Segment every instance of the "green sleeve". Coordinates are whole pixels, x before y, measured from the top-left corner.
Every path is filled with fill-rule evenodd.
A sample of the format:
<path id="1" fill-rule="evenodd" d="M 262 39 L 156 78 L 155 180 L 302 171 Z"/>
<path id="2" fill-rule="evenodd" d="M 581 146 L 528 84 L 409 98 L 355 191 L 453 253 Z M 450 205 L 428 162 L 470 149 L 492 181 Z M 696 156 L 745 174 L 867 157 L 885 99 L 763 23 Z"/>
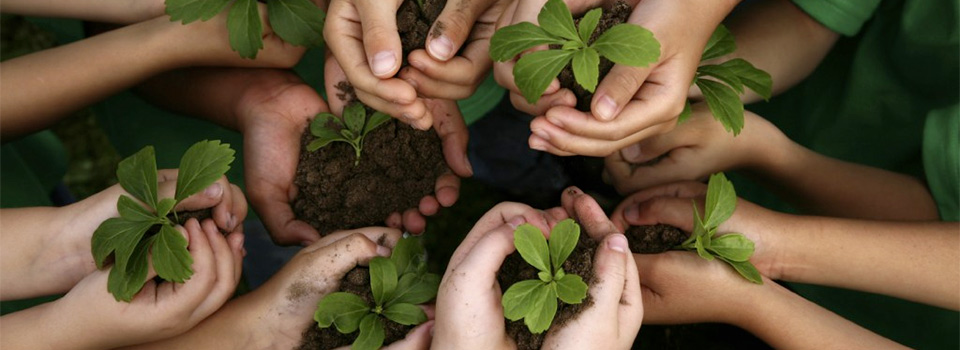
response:
<path id="1" fill-rule="evenodd" d="M 925 124 L 923 136 L 923 162 L 929 188 L 937 204 L 941 219 L 945 221 L 960 221 L 960 104 L 946 108 L 934 110 L 929 113 Z"/>
<path id="2" fill-rule="evenodd" d="M 838 33 L 848 36 L 854 36 L 859 32 L 864 23 L 870 19 L 879 5 L 881 0 L 793 0 L 794 4 L 816 20 L 828 28 Z"/>
<path id="3" fill-rule="evenodd" d="M 474 94 L 466 99 L 459 100 L 458 104 L 467 125 L 470 125 L 480 119 L 496 106 L 503 97 L 505 90 L 496 84 L 492 74 L 489 74 L 482 84 L 480 84 Z"/>

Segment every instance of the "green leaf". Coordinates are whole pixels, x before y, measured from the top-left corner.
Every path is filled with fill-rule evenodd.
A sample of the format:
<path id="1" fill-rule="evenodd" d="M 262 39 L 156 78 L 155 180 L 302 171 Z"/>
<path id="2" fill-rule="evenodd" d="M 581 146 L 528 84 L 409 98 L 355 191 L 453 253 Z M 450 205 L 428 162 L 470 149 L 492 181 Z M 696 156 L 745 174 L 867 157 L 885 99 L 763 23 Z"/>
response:
<path id="1" fill-rule="evenodd" d="M 117 174 L 118 181 L 124 189 L 134 197 L 143 202 L 152 209 L 156 207 L 157 199 L 157 188 L 158 184 L 157 177 L 157 169 L 154 148 L 151 146 L 146 146 L 135 154 L 123 160 L 118 163 Z"/>
<path id="2" fill-rule="evenodd" d="M 134 248 L 130 257 L 130 262 L 124 269 L 115 264 L 108 275 L 108 290 L 115 298 L 118 301 L 130 302 L 133 298 L 142 288 L 145 283 L 148 272 L 148 252 L 155 239 L 151 237 L 140 242 Z"/>
<path id="3" fill-rule="evenodd" d="M 523 259 L 540 271 L 551 272 L 550 265 L 550 250 L 548 249 L 547 242 L 542 232 L 536 227 L 530 224 L 522 224 L 515 229 L 514 234 L 514 243 L 517 250 Z"/>
<path id="4" fill-rule="evenodd" d="M 537 296 L 537 289 L 546 285 L 538 280 L 524 280 L 511 285 L 504 293 L 501 301 L 504 311 L 504 316 L 511 321 L 516 321 L 527 316 L 533 309 L 534 300 Z"/>
<path id="5" fill-rule="evenodd" d="M 441 278 L 438 275 L 430 273 L 407 273 L 402 276 L 398 283 L 393 297 L 384 304 L 388 306 L 398 303 L 421 304 L 425 303 L 436 297 Z"/>
<path id="6" fill-rule="evenodd" d="M 710 176 L 706 198 L 706 202 L 704 218 L 704 226 L 708 229 L 714 229 L 731 217 L 735 210 L 737 199 L 734 187 L 731 181 L 728 180 L 723 173 L 718 173 Z"/>
<path id="7" fill-rule="evenodd" d="M 643 67 L 655 62 L 660 58 L 660 44 L 649 30 L 636 25 L 628 24 L 618 24 L 603 33 L 591 46 L 595 49 L 604 57 L 615 63 L 637 67 Z"/>
<path id="8" fill-rule="evenodd" d="M 353 142 L 357 137 L 358 136 L 351 131 L 352 130 L 346 129 L 341 129 L 340 132 L 341 136 L 347 140 L 348 142 L 352 144 Z"/>
<path id="9" fill-rule="evenodd" d="M 743 94 L 743 84 L 735 73 L 729 69 L 721 65 L 706 65 L 698 67 L 697 71 L 700 75 L 713 77 L 724 83 L 736 90 L 739 94 Z"/>
<path id="10" fill-rule="evenodd" d="M 713 239 L 709 248 L 712 251 L 717 255 L 731 261 L 740 262 L 748 261 L 755 249 L 754 242 L 739 233 L 731 233 L 719 236 Z"/>
<path id="11" fill-rule="evenodd" d="M 743 84 L 755 92 L 766 100 L 769 100 L 772 95 L 772 77 L 766 72 L 756 68 L 747 61 L 738 58 L 727 61 L 721 64 L 721 65 L 734 73 Z"/>
<path id="12" fill-rule="evenodd" d="M 206 21 L 214 17 L 222 11 L 229 2 L 229 0 L 165 0 L 165 12 L 171 17 L 171 21 L 180 21 L 184 24 L 190 23 L 199 19 L 203 21 Z"/>
<path id="13" fill-rule="evenodd" d="M 311 134 L 319 138 L 326 137 L 339 136 L 339 130 L 346 127 L 340 119 L 331 113 L 318 113 L 310 124 L 310 128 Z"/>
<path id="14" fill-rule="evenodd" d="M 689 118 L 692 114 L 692 107 L 689 101 L 689 100 L 685 102 L 684 108 L 680 115 L 678 117 L 678 124 L 682 123 L 689 119 Z"/>
<path id="15" fill-rule="evenodd" d="M 322 298 L 318 304 L 314 317 L 320 328 L 326 328 L 335 324 L 337 329 L 340 333 L 347 334 L 354 332 L 358 329 L 361 319 L 366 315 L 371 314 L 370 307 L 362 298 L 354 294 L 345 292 L 336 292 L 327 295 Z"/>
<path id="16" fill-rule="evenodd" d="M 396 289 L 398 283 L 397 268 L 391 260 L 381 257 L 375 257 L 369 262 L 371 283 L 371 288 L 375 301 L 377 305 L 383 305 L 392 295 Z"/>
<path id="17" fill-rule="evenodd" d="M 696 84 L 701 90 L 709 108 L 714 117 L 724 126 L 725 130 L 732 132 L 736 137 L 744 126 L 744 110 L 743 105 L 737 94 L 732 88 L 715 81 L 703 79 L 698 79 Z"/>
<path id="18" fill-rule="evenodd" d="M 588 288 L 587 284 L 582 279 L 580 276 L 573 274 L 567 274 L 561 279 L 556 281 L 556 288 L 559 299 L 568 304 L 580 304 L 586 296 Z"/>
<path id="19" fill-rule="evenodd" d="M 363 129 L 366 116 L 366 112 L 364 106 L 359 103 L 353 103 L 344 108 L 343 115 L 344 122 L 348 129 L 354 134 L 360 134 Z"/>
<path id="20" fill-rule="evenodd" d="M 101 223 L 93 234 L 91 241 L 92 253 L 96 264 L 98 268 L 102 268 L 107 257 L 114 252 L 114 265 L 119 267 L 121 271 L 127 269 L 126 265 L 128 260 L 145 233 L 155 223 L 151 222 L 135 222 L 126 220 L 119 218 L 110 218 Z"/>
<path id="21" fill-rule="evenodd" d="M 422 255 L 422 247 L 418 238 L 412 236 L 399 239 L 393 249 L 390 258 L 396 268 L 397 274 L 399 277 L 408 272 L 414 272 L 417 263 Z"/>
<path id="22" fill-rule="evenodd" d="M 559 280 L 563 278 L 567 275 L 566 274 L 565 272 L 562 268 L 558 268 L 555 274 L 554 275 L 553 280 Z"/>
<path id="23" fill-rule="evenodd" d="M 179 231 L 169 225 L 162 225 L 159 232 L 156 236 L 156 243 L 153 247 L 152 252 L 152 260 L 154 268 L 159 276 L 165 280 L 182 283 L 191 277 L 193 273 L 191 266 L 193 264 L 193 260 L 187 249 L 188 242 Z"/>
<path id="24" fill-rule="evenodd" d="M 258 2 L 255 0 L 236 0 L 228 13 L 227 24 L 231 48 L 244 58 L 253 59 L 256 57 L 258 51 L 263 48 L 262 31 L 262 25 L 259 13 Z"/>
<path id="25" fill-rule="evenodd" d="M 362 133 L 362 137 L 364 137 L 372 131 L 387 122 L 392 118 L 387 114 L 377 111 L 372 114 L 367 120 Z"/>
<path id="26" fill-rule="evenodd" d="M 500 29 L 495 32 L 490 42 L 490 56 L 494 61 L 501 62 L 510 60 L 522 52 L 529 49 L 540 45 L 553 44 L 562 44 L 563 40 L 548 33 L 541 28 L 529 22 L 523 22 L 512 25 Z"/>
<path id="27" fill-rule="evenodd" d="M 551 34 L 571 40 L 580 40 L 570 11 L 562 0 L 548 0 L 538 15 L 538 21 L 541 28 Z"/>
<path id="28" fill-rule="evenodd" d="M 385 336 L 384 329 L 381 321 L 376 314 L 368 314 L 361 320 L 359 328 L 360 332 L 357 338 L 354 342 L 351 347 L 352 350 L 375 350 L 380 348 L 383 344 Z"/>
<path id="29" fill-rule="evenodd" d="M 706 236 L 700 236 L 695 239 L 695 248 L 699 256 L 704 259 L 710 261 L 714 259 L 714 257 L 711 253 L 707 251 L 705 247 L 704 242 Z"/>
<path id="30" fill-rule="evenodd" d="M 176 205 L 176 200 L 172 198 L 166 198 L 159 201 L 157 208 L 157 217 L 165 218 Z"/>
<path id="31" fill-rule="evenodd" d="M 229 144 L 223 144 L 218 140 L 205 140 L 196 143 L 187 150 L 181 159 L 178 174 L 175 199 L 179 202 L 188 197 L 203 190 L 212 184 L 228 171 L 234 158 L 235 151 L 231 149 Z"/>
<path id="32" fill-rule="evenodd" d="M 748 261 L 741 262 L 733 261 L 720 257 L 720 259 L 726 262 L 732 266 L 739 274 L 751 282 L 758 284 L 763 284 L 762 276 L 753 264 Z"/>
<path id="33" fill-rule="evenodd" d="M 125 195 L 121 195 L 118 200 L 117 205 L 117 209 L 121 217 L 125 220 L 135 222 L 146 222 L 157 223 L 159 222 L 158 217 L 131 198 Z"/>
<path id="34" fill-rule="evenodd" d="M 553 279 L 553 277 L 549 272 L 545 271 L 539 271 L 538 273 L 538 277 L 542 282 L 547 283 L 551 282 Z"/>
<path id="35" fill-rule="evenodd" d="M 580 226 L 572 219 L 565 219 L 558 223 L 552 228 L 549 243 L 549 250 L 553 271 L 560 269 L 563 264 L 577 245 L 580 235 Z"/>
<path id="36" fill-rule="evenodd" d="M 582 50 L 575 51 L 572 60 L 572 67 L 575 78 L 578 84 L 588 91 L 592 93 L 594 92 L 598 82 L 599 72 L 599 53 L 594 49 L 589 47 Z"/>
<path id="37" fill-rule="evenodd" d="M 563 69 L 571 59 L 573 55 L 573 51 L 555 50 L 546 50 L 529 53 L 523 56 L 519 59 L 513 70 L 515 82 L 525 99 L 531 104 L 535 104 L 552 81 Z"/>
<path id="38" fill-rule="evenodd" d="M 532 297 L 533 304 L 531 309 L 524 319 L 524 321 L 531 333 L 537 334 L 542 333 L 550 327 L 557 311 L 557 293 L 555 288 L 545 284 L 541 284 L 535 289 L 533 299 Z"/>
<path id="39" fill-rule="evenodd" d="M 599 7 L 589 11 L 580 19 L 578 26 L 578 32 L 581 39 L 584 44 L 589 44 L 589 40 L 595 30 L 602 15 L 602 11 Z"/>
<path id="40" fill-rule="evenodd" d="M 287 43 L 310 48 L 321 48 L 323 43 L 323 27 L 326 13 L 309 0 L 271 0 L 267 2 L 268 20 L 274 32 Z"/>
<path id="41" fill-rule="evenodd" d="M 392 321 L 402 325 L 418 325 L 427 321 L 427 317 L 422 309 L 414 304 L 406 303 L 396 303 L 386 308 L 381 314 Z"/>
<path id="42" fill-rule="evenodd" d="M 701 60 L 702 61 L 708 60 L 730 54 L 736 50 L 736 44 L 733 36 L 729 30 L 725 26 L 721 24 L 716 29 L 709 39 L 705 47 Z"/>
<path id="43" fill-rule="evenodd" d="M 339 142 L 352 143 L 342 136 L 338 134 L 331 138 L 321 137 L 316 138 L 307 145 L 307 149 L 309 152 L 313 152 L 333 142 Z"/>
<path id="44" fill-rule="evenodd" d="M 560 49 L 565 50 L 575 51 L 584 48 L 584 46 L 581 42 L 577 41 L 565 41 Z"/>

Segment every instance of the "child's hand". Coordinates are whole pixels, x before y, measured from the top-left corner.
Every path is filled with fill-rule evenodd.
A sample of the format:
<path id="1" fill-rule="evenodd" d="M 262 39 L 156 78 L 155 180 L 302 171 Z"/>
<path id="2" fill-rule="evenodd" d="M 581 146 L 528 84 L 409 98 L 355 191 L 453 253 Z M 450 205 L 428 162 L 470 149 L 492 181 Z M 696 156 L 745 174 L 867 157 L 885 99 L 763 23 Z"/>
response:
<path id="1" fill-rule="evenodd" d="M 651 137 L 610 155 L 606 159 L 605 178 L 622 194 L 627 194 L 650 187 L 683 180 L 699 180 L 717 172 L 740 169 L 753 170 L 764 170 L 791 150 L 792 143 L 773 125 L 761 117 L 751 112 L 745 112 L 745 127 L 737 137 L 724 130 L 721 124 L 715 120 L 705 104 L 701 103 L 693 106 L 693 113 L 690 119 L 680 124 L 673 130 L 665 134 Z"/>
<path id="2" fill-rule="evenodd" d="M 146 284 L 130 303 L 118 302 L 107 290 L 107 281 L 111 270 L 96 271 L 82 280 L 68 293 L 49 308 L 51 325 L 70 343 L 59 347 L 96 348 L 112 348 L 162 339 L 179 334 L 191 328 L 218 309 L 230 298 L 240 277 L 243 251 L 243 233 L 236 232 L 224 237 L 212 220 L 205 220 L 202 224 L 191 218 L 181 230 L 189 240 L 188 249 L 194 261 L 192 268 L 195 272 L 191 278 L 182 284 L 167 282 L 158 283 L 152 280 L 156 274 L 151 265 Z"/>
<path id="3" fill-rule="evenodd" d="M 693 204 L 698 205 L 698 210 L 703 213 L 707 184 L 689 181 L 664 185 L 640 191 L 626 198 L 613 212 L 611 219 L 621 232 L 631 226 L 665 224 L 676 227 L 686 232 L 692 232 L 694 219 Z M 755 250 L 750 260 L 762 275 L 778 280 L 781 274 L 780 259 L 781 249 L 778 248 L 778 235 L 764 235 L 768 227 L 781 224 L 780 215 L 743 199 L 738 199 L 736 209 L 731 217 L 719 226 L 718 233 L 741 233 L 754 242 Z"/>

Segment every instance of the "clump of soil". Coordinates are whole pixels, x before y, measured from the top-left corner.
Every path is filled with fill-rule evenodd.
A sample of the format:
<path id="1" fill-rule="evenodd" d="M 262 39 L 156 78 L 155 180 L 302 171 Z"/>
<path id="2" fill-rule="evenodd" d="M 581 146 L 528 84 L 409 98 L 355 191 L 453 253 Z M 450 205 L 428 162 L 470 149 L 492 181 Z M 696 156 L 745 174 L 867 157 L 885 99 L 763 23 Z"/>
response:
<path id="1" fill-rule="evenodd" d="M 688 238 L 688 234 L 677 228 L 672 226 L 660 224 L 649 226 L 632 226 L 624 233 L 627 238 L 630 249 L 633 253 L 642 254 L 655 254 L 667 251 L 680 244 Z"/>
<path id="2" fill-rule="evenodd" d="M 593 270 L 593 260 L 597 246 L 597 242 L 582 233 L 576 247 L 567 260 L 563 263 L 562 267 L 566 273 L 579 275 L 587 285 L 592 285 L 595 281 Z M 498 274 L 498 281 L 502 291 L 505 292 L 511 285 L 522 280 L 539 279 L 537 269 L 524 261 L 518 252 L 513 252 L 504 262 Z M 540 349 L 546 333 L 536 334 L 531 334 L 522 320 L 512 322 L 506 319 L 506 334 L 517 342 L 517 350 Z M 558 310 L 550 328 L 558 327 L 575 318 L 580 311 L 593 305 L 592 297 L 588 293 L 585 299 L 579 304 L 566 304 L 558 300 Z"/>
<path id="3" fill-rule="evenodd" d="M 320 329 L 316 323 L 311 323 L 302 334 L 303 341 L 297 350 L 324 350 L 351 345 L 359 335 L 359 330 L 349 334 L 342 334 L 336 330 L 336 326 Z M 357 266 L 345 275 L 341 281 L 339 291 L 358 295 L 370 305 L 375 305 L 370 285 L 369 268 Z M 404 326 L 381 317 L 384 326 L 385 336 L 383 345 L 387 345 L 404 338 L 408 332 L 415 326 Z"/>
<path id="4" fill-rule="evenodd" d="M 437 37 L 441 35 L 444 27 L 443 23 L 438 24 L 437 29 L 433 33 L 429 33 L 431 26 L 439 16 L 447 2 L 446 0 L 423 0 L 424 5 L 421 9 L 416 0 L 406 0 L 401 5 L 397 14 L 397 22 L 398 30 L 401 40 L 404 61 L 409 53 L 415 50 L 424 48 L 428 36 Z"/>
<path id="5" fill-rule="evenodd" d="M 633 10 L 627 3 L 622 0 L 618 0 L 613 5 L 608 8 L 604 8 L 601 18 L 596 29 L 589 40 L 588 44 L 596 40 L 602 33 L 618 24 L 625 23 Z M 572 67 L 569 63 L 561 72 L 558 77 L 561 87 L 569 89 L 577 96 L 577 109 L 586 112 L 590 110 L 590 105 L 593 94 L 580 86 L 576 81 L 573 72 Z M 614 63 L 601 56 L 599 66 L 599 77 L 598 81 L 602 81 L 612 68 Z M 574 18 L 578 26 L 581 17 Z"/>

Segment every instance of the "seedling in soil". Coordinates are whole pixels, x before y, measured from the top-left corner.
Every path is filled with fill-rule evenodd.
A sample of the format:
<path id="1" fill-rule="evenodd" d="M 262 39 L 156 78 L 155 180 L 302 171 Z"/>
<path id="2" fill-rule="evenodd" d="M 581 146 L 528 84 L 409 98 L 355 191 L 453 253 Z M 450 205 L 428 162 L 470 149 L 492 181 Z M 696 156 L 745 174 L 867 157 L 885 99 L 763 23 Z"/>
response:
<path id="1" fill-rule="evenodd" d="M 755 67 L 745 60 L 737 58 L 718 64 L 701 65 L 698 69 L 693 83 L 698 86 L 712 114 L 724 127 L 728 131 L 737 136 L 744 125 L 744 108 L 739 96 L 744 93 L 744 86 L 751 89 L 766 100 L 770 99 L 772 92 L 772 79 L 768 73 Z M 725 26 L 721 25 L 715 31 L 706 45 L 701 61 L 705 61 L 721 57 L 736 51 L 736 46 L 733 36 Z M 691 114 L 690 102 L 687 103 L 679 118 L 679 122 L 686 120 Z M 711 77 L 717 80 L 701 79 L 704 77 Z"/>
<path id="2" fill-rule="evenodd" d="M 513 70 L 515 83 L 527 101 L 532 104 L 536 103 L 553 79 L 557 77 L 566 65 L 571 63 L 577 83 L 590 92 L 594 92 L 598 82 L 600 57 L 604 57 L 615 63 L 631 66 L 643 67 L 657 61 L 660 55 L 660 44 L 649 30 L 633 24 L 619 24 L 602 33 L 594 42 L 590 41 L 602 15 L 602 10 L 598 8 L 587 12 L 577 26 L 569 9 L 562 0 L 549 0 L 538 15 L 539 26 L 524 22 L 502 28 L 495 33 L 491 40 L 490 55 L 494 61 L 507 61 L 524 51 L 542 45 L 549 45 L 560 48 L 533 52 L 525 55 L 518 60 Z"/>
<path id="3" fill-rule="evenodd" d="M 283 40 L 293 45 L 315 48 L 322 48 L 323 40 L 322 32 L 326 13 L 309 0 L 266 0 L 269 22 L 274 32 Z M 231 48 L 244 58 L 254 59 L 263 45 L 262 35 L 263 29 L 257 0 L 235 0 L 230 8 L 226 22 Z M 166 13 L 171 17 L 171 21 L 181 21 L 184 25 L 197 20 L 207 21 L 223 11 L 231 1 L 227 0 L 165 0 Z"/>
<path id="4" fill-rule="evenodd" d="M 418 325 L 427 321 L 427 316 L 418 305 L 429 301 L 436 297 L 441 277 L 427 272 L 423 251 L 418 239 L 410 237 L 398 241 L 390 258 L 376 257 L 369 262 L 371 289 L 374 299 L 372 306 L 360 296 L 346 292 L 335 292 L 324 297 L 318 304 L 314 319 L 320 328 L 326 328 L 334 325 L 341 334 L 349 334 L 359 330 L 359 334 L 350 349 L 356 350 L 379 349 L 383 344 L 385 335 L 383 322 L 393 322 L 403 325 Z"/>
<path id="5" fill-rule="evenodd" d="M 187 150 L 181 159 L 174 198 L 158 198 L 157 166 L 153 146 L 148 146 L 118 164 L 117 177 L 122 187 L 135 198 L 121 195 L 116 206 L 121 217 L 106 219 L 94 232 L 91 243 L 93 257 L 98 268 L 102 268 L 107 258 L 112 254 L 114 258 L 114 266 L 108 277 L 108 291 L 119 301 L 129 302 L 145 283 L 148 270 L 148 256 L 152 256 L 151 261 L 159 277 L 167 281 L 182 283 L 192 276 L 192 259 L 187 249 L 188 242 L 175 227 L 179 221 L 173 208 L 186 198 L 205 189 L 226 173 L 234 159 L 234 150 L 217 140 L 205 140 L 195 144 Z"/>
<path id="6" fill-rule="evenodd" d="M 355 164 L 359 164 L 363 145 L 363 140 L 369 132 L 390 120 L 390 116 L 381 112 L 375 112 L 367 118 L 366 108 L 361 103 L 354 103 L 344 108 L 343 120 L 330 113 L 319 113 L 310 124 L 310 131 L 317 138 L 307 145 L 307 151 L 313 152 L 333 142 L 344 142 L 350 144 L 356 152 L 356 160 Z"/>
<path id="7" fill-rule="evenodd" d="M 570 255 L 578 243 L 580 234 L 580 226 L 571 219 L 567 219 L 558 223 L 551 231 L 549 245 L 542 232 L 533 225 L 525 224 L 518 226 L 514 233 L 514 244 L 523 259 L 538 270 L 538 280 L 526 280 L 518 282 L 509 287 L 503 295 L 502 302 L 505 317 L 513 322 L 522 318 L 531 333 L 538 334 L 547 330 L 552 323 L 558 307 L 557 299 L 568 304 L 580 304 L 586 296 L 588 287 L 579 275 L 565 273 L 561 266 Z"/>
<path id="8" fill-rule="evenodd" d="M 740 233 L 729 233 L 722 235 L 717 235 L 717 227 L 732 216 L 736 207 L 737 197 L 732 183 L 721 173 L 711 175 L 709 181 L 704 214 L 701 218 L 695 202 L 693 206 L 695 215 L 693 232 L 690 237 L 678 246 L 679 249 L 695 251 L 704 259 L 709 260 L 716 258 L 729 264 L 742 276 L 753 283 L 762 284 L 762 279 L 759 272 L 749 260 L 754 252 L 754 243 Z"/>

